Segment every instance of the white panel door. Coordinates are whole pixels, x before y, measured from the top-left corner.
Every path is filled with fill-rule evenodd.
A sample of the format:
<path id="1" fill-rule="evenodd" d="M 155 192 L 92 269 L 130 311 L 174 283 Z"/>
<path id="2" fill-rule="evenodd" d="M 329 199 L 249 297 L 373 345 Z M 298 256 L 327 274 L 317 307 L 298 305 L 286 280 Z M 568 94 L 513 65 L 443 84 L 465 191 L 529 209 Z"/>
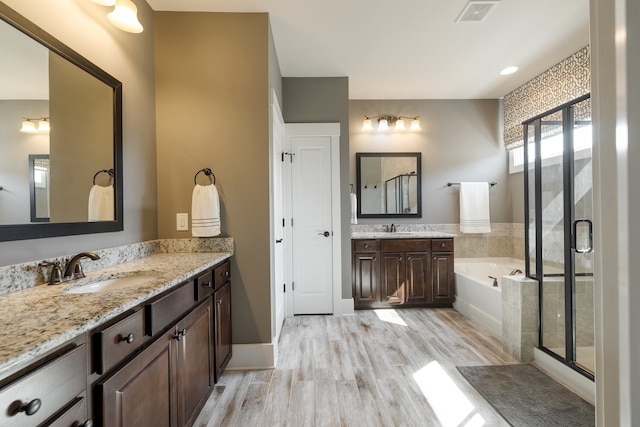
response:
<path id="1" fill-rule="evenodd" d="M 272 335 L 277 342 L 285 317 L 285 299 L 284 295 L 285 279 L 285 245 L 289 242 L 285 242 L 284 211 L 284 183 L 283 178 L 284 164 L 285 125 L 274 93 L 274 100 L 272 113 L 273 117 L 272 129 L 273 135 L 272 165 L 273 177 L 273 214 L 272 219 L 273 223 L 274 255 L 273 260 L 274 264 L 273 303 Z"/>
<path id="2" fill-rule="evenodd" d="M 294 281 L 293 298 L 293 314 L 320 314 L 333 312 L 333 273 L 332 250 L 333 229 L 332 224 L 332 195 L 331 136 L 295 136 L 290 139 L 293 155 L 291 169 L 292 177 L 293 257 L 293 277 Z"/>

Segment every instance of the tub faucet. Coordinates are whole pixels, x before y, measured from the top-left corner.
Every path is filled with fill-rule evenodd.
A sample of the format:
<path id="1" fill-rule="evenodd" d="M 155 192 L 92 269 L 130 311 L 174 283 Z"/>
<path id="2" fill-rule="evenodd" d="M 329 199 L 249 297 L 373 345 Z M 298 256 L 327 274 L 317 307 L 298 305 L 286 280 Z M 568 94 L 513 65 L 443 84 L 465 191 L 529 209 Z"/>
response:
<path id="1" fill-rule="evenodd" d="M 517 269 L 512 270 L 509 275 L 511 275 L 522 274 L 523 272 L 519 269 L 515 268 Z"/>
<path id="2" fill-rule="evenodd" d="M 83 258 L 89 258 L 92 260 L 97 260 L 101 258 L 98 255 L 92 252 L 81 252 L 70 259 L 67 263 L 64 272 L 63 276 L 62 281 L 66 281 L 80 278 L 85 277 L 80 261 Z"/>
<path id="3" fill-rule="evenodd" d="M 493 276 L 488 276 L 488 278 L 493 279 L 493 283 L 492 286 L 494 287 L 498 287 L 498 285 L 497 278 Z"/>

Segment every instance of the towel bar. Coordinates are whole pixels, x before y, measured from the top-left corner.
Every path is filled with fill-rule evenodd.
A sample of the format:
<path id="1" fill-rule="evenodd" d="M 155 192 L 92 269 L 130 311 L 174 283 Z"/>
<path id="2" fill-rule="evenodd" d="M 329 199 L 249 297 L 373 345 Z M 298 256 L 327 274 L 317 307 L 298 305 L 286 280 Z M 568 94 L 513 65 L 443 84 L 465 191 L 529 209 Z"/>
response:
<path id="1" fill-rule="evenodd" d="M 447 186 L 460 185 L 460 182 L 449 182 L 448 181 Z M 491 187 L 497 185 L 497 182 L 488 182 L 488 183 Z"/>
<path id="2" fill-rule="evenodd" d="M 196 180 L 198 175 L 202 172 L 204 172 L 205 175 L 208 176 L 210 181 L 212 180 L 212 182 L 215 186 L 216 181 L 216 177 L 215 176 L 210 168 L 203 168 L 196 173 L 194 177 L 194 185 L 197 185 L 197 181 Z M 213 178 L 213 179 L 211 178 L 212 176 Z"/>

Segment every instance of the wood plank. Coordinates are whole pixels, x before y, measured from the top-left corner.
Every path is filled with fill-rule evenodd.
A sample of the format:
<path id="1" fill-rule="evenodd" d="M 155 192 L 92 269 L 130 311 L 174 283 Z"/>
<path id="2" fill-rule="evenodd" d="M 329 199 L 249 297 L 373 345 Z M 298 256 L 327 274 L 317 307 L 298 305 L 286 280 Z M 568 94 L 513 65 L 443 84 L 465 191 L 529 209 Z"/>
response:
<path id="1" fill-rule="evenodd" d="M 319 427 L 340 426 L 340 414 L 336 386 L 331 369 L 316 369 L 314 372 L 314 412 L 315 427 Z"/>
<path id="2" fill-rule="evenodd" d="M 314 389 L 314 383 L 311 381 L 293 381 L 291 388 L 290 404 L 287 415 L 286 426 L 296 427 L 303 426 L 312 426 L 314 422 L 315 418 Z"/>
<path id="3" fill-rule="evenodd" d="M 269 426 L 280 426 L 285 425 L 287 416 L 292 385 L 293 369 L 276 369 L 273 374 L 271 381 L 271 385 L 266 399 L 262 425 Z"/>

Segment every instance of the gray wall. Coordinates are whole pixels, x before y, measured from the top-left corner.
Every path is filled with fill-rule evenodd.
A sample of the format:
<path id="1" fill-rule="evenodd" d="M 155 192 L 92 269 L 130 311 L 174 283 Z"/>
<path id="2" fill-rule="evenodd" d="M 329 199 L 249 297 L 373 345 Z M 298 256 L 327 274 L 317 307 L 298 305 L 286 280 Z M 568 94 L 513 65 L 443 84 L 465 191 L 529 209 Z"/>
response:
<path id="1" fill-rule="evenodd" d="M 491 222 L 498 223 L 511 222 L 518 195 L 509 192 L 518 185 L 512 185 L 508 175 L 508 155 L 502 144 L 502 112 L 499 100 L 350 100 L 349 105 L 350 129 L 350 183 L 356 184 L 355 152 L 422 152 L 422 192 L 423 214 L 421 219 L 358 219 L 359 224 L 417 223 L 434 224 L 444 224 L 459 223 L 459 187 L 448 187 L 446 182 L 477 181 L 494 181 L 499 183 L 490 189 L 491 211 Z M 388 132 L 362 131 L 362 123 L 365 116 L 384 115 L 420 116 L 421 131 Z"/>
<path id="2" fill-rule="evenodd" d="M 233 343 L 238 344 L 271 342 L 269 230 L 269 145 L 270 137 L 269 96 L 272 79 L 279 80 L 279 71 L 268 53 L 275 50 L 270 45 L 268 14 L 156 12 L 156 56 L 157 88 L 158 212 L 159 238 L 191 237 L 190 231 L 175 231 L 176 212 L 190 213 L 194 174 L 205 166 L 211 168 L 216 176 L 216 184 L 220 197 L 222 234 L 235 238 L 235 253 L 231 261 L 233 284 Z"/>
<path id="3" fill-rule="evenodd" d="M 7 242 L 0 243 L 0 266 L 74 253 L 84 250 L 113 247 L 153 239 L 157 236 L 156 212 L 157 208 L 156 182 L 155 145 L 155 90 L 153 52 L 154 40 L 153 12 L 144 0 L 134 0 L 138 8 L 138 17 L 146 29 L 140 34 L 126 33 L 109 24 L 106 18 L 109 9 L 88 1 L 60 0 L 53 2 L 44 2 L 40 0 L 3 0 L 5 4 L 17 11 L 49 33 L 112 75 L 123 83 L 124 218 L 124 232 Z"/>
<path id="4" fill-rule="evenodd" d="M 342 240 L 342 298 L 351 298 L 351 258 L 349 226 L 350 222 L 349 177 L 349 148 L 350 144 L 349 125 L 348 77 L 337 77 L 335 78 L 283 78 L 283 115 L 285 123 L 340 123 L 340 163 L 341 199 L 342 214 L 341 218 Z"/>

